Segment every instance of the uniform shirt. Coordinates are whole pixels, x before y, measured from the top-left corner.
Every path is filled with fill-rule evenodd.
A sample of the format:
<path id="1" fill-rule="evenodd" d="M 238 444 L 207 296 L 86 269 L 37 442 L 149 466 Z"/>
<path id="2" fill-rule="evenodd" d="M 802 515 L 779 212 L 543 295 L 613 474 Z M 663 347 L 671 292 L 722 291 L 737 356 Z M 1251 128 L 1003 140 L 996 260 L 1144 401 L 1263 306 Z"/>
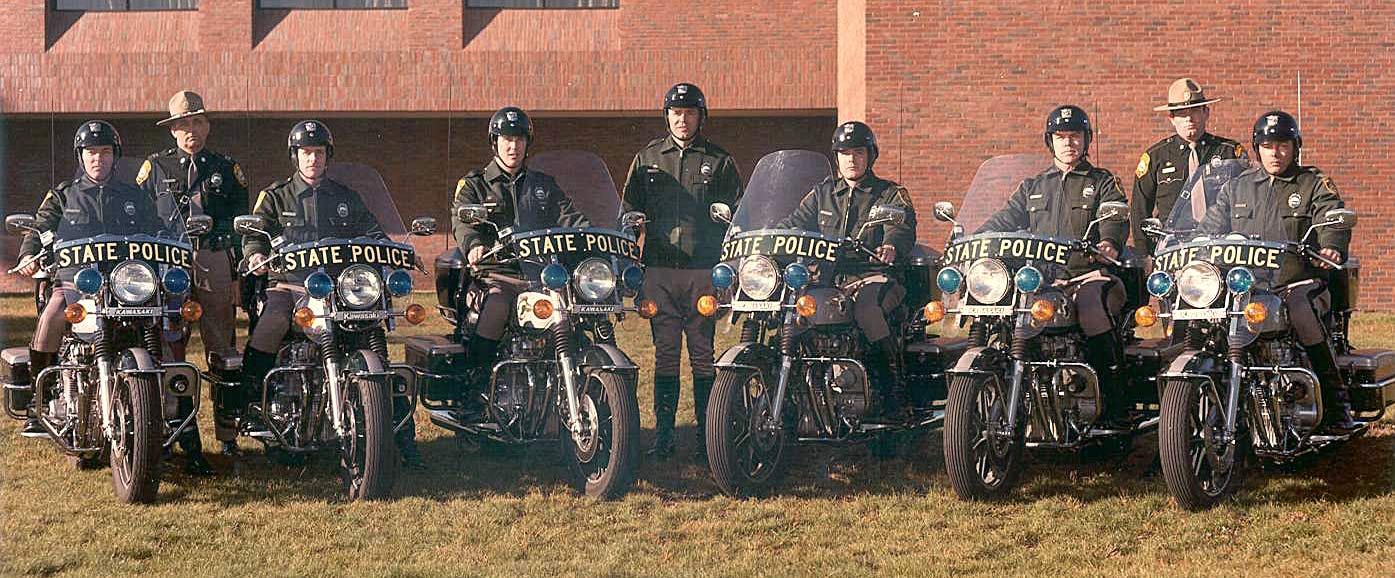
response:
<path id="1" fill-rule="evenodd" d="M 318 187 L 309 186 L 298 173 L 274 184 L 260 193 L 252 212 L 265 220 L 272 239 L 281 238 L 286 245 L 303 243 L 326 238 L 353 238 L 362 236 L 378 239 L 386 238 L 379 223 L 357 192 L 327 178 L 323 179 Z M 254 234 L 243 237 L 242 244 L 245 255 L 270 254 L 271 244 L 264 236 Z"/>
<path id="2" fill-rule="evenodd" d="M 562 226 L 567 227 L 590 227 L 589 220 L 573 206 L 570 200 L 553 177 L 545 173 L 524 168 L 512 176 L 500 166 L 497 161 L 493 161 L 484 168 L 470 172 L 457 182 L 452 208 L 452 227 L 455 241 L 465 255 L 475 246 L 492 246 L 497 240 L 497 231 L 489 225 L 472 225 L 460 220 L 454 210 L 462 205 L 475 204 L 491 205 L 489 220 L 500 227 L 510 227 L 519 232 Z M 513 267 L 503 268 L 482 263 L 481 269 L 497 272 L 517 270 Z"/>
<path id="3" fill-rule="evenodd" d="M 1108 170 L 1095 167 L 1086 161 L 1082 161 L 1065 174 L 1055 166 L 1040 174 L 1023 181 L 1011 196 L 1006 206 L 991 217 L 979 228 L 978 232 L 1012 232 L 1025 231 L 1034 234 L 1069 239 L 1081 239 L 1091 221 L 1095 219 L 1099 204 L 1110 201 L 1127 202 L 1117 180 Z M 1127 223 L 1104 221 L 1096 226 L 1086 241 L 1093 244 L 1103 240 L 1109 240 L 1116 249 L 1121 249 L 1129 233 Z M 1077 275 L 1103 266 L 1091 262 L 1087 255 L 1072 254 L 1067 264 L 1068 273 Z"/>
<path id="4" fill-rule="evenodd" d="M 909 256 L 915 244 L 917 224 L 913 204 L 905 188 L 895 182 L 879 178 L 870 169 L 854 188 L 844 179 L 833 176 L 827 177 L 813 188 L 801 201 L 798 207 L 780 226 L 815 231 L 835 239 L 858 234 L 873 206 L 890 204 L 906 211 L 906 221 L 900 225 L 886 224 L 867 230 L 860 239 L 872 249 L 885 245 L 894 246 L 898 260 Z M 839 273 L 856 273 L 880 270 L 882 266 L 862 261 L 848 261 L 839 265 Z"/>
<path id="5" fill-rule="evenodd" d="M 184 210 L 185 215 L 204 214 L 213 218 L 213 228 L 204 238 L 204 247 L 219 249 L 234 245 L 236 237 L 232 227 L 234 218 L 247 213 L 248 205 L 248 193 L 246 177 L 239 165 L 230 157 L 205 149 L 191 155 L 178 148 L 171 148 L 148 156 L 141 168 L 136 180 L 137 185 L 149 192 L 161 203 L 171 204 L 182 201 L 178 197 L 199 195 L 197 201 L 202 213 Z M 189 182 L 191 163 L 196 169 L 194 182 Z"/>
<path id="6" fill-rule="evenodd" d="M 53 232 L 60 235 L 59 240 L 70 240 L 102 234 L 131 235 L 144 233 L 154 235 L 163 229 L 152 195 L 127 183 L 111 180 L 104 183 L 97 183 L 84 176 L 76 180 L 63 182 L 46 193 L 36 213 L 36 226 L 40 231 Z M 41 241 L 37 234 L 25 234 L 20 250 L 21 257 L 36 254 L 41 249 Z M 70 280 L 76 269 L 60 271 L 60 279 Z"/>
<path id="7" fill-rule="evenodd" d="M 626 211 L 642 211 L 647 216 L 643 260 L 646 265 L 675 268 L 709 268 L 719 261 L 726 224 L 713 222 L 709 215 L 709 205 L 719 202 L 735 207 L 742 195 L 743 187 L 735 162 L 724 149 L 699 135 L 684 149 L 671 136 L 653 140 L 634 156 L 622 194 Z"/>
<path id="8" fill-rule="evenodd" d="M 1141 229 L 1144 220 L 1152 216 L 1167 220 L 1189 177 L 1190 148 L 1185 140 L 1175 134 L 1156 143 L 1143 153 L 1137 166 L 1131 208 L 1135 247 L 1140 255 L 1151 255 L 1154 249 L 1152 240 Z M 1216 159 L 1225 160 L 1247 157 L 1244 148 L 1235 141 L 1204 132 L 1196 147 L 1199 167 L 1207 165 Z"/>
<path id="9" fill-rule="evenodd" d="M 1200 225 L 1202 232 L 1213 236 L 1236 233 L 1267 241 L 1299 241 L 1315 219 L 1321 219 L 1328 210 L 1344 207 L 1344 203 L 1331 180 L 1314 167 L 1299 166 L 1295 164 L 1279 175 L 1271 176 L 1261 167 L 1251 168 L 1225 184 Z M 1276 281 L 1279 285 L 1321 276 L 1320 270 L 1306 259 L 1290 258 L 1285 260 Z M 1352 231 L 1323 227 L 1314 232 L 1317 247 L 1335 249 L 1346 259 Z"/>

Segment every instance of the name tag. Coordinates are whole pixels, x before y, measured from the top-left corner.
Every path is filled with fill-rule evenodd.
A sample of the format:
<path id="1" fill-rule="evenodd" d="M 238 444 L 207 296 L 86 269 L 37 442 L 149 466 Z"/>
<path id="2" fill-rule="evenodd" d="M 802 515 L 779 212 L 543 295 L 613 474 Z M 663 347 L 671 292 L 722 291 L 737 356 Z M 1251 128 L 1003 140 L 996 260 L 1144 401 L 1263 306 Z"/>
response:
<path id="1" fill-rule="evenodd" d="M 1164 174 L 1171 173 L 1176 171 L 1176 167 L 1174 166 L 1170 166 L 1168 167 L 1162 168 L 1160 172 Z"/>

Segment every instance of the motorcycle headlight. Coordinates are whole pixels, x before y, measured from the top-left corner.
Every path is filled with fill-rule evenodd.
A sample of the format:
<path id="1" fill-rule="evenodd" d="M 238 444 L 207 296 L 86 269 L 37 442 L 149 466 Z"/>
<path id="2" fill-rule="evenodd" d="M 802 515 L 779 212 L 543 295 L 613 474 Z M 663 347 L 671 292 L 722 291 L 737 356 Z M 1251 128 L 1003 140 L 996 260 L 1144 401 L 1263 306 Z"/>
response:
<path id="1" fill-rule="evenodd" d="M 411 293 L 413 286 L 413 281 L 410 273 L 404 270 L 395 270 L 389 275 L 387 283 L 390 294 L 396 297 L 401 297 Z"/>
<path id="2" fill-rule="evenodd" d="M 378 303 L 382 295 L 382 281 L 380 275 L 371 267 L 364 265 L 356 265 L 348 268 L 340 274 L 337 283 L 337 291 L 340 298 L 347 306 L 356 309 L 365 309 Z"/>
<path id="3" fill-rule="evenodd" d="M 1197 262 L 1188 265 L 1179 272 L 1177 278 L 1178 291 L 1184 302 L 1195 308 L 1204 308 L 1210 306 L 1220 294 L 1221 288 L 1220 272 L 1213 264 L 1202 262 Z"/>
<path id="4" fill-rule="evenodd" d="M 607 298 L 614 292 L 616 285 L 616 279 L 610 264 L 600 258 L 592 258 L 584 261 L 576 268 L 574 286 L 581 297 L 589 301 L 598 301 Z"/>
<path id="5" fill-rule="evenodd" d="M 773 293 L 778 283 L 779 275 L 779 270 L 774 260 L 766 256 L 754 256 L 743 260 L 740 266 L 739 277 L 741 288 L 749 297 L 755 300 L 764 300 L 769 298 Z"/>
<path id="6" fill-rule="evenodd" d="M 726 289 L 732 286 L 735 280 L 735 273 L 729 265 L 722 263 L 713 267 L 711 274 L 711 279 L 715 288 L 720 289 Z"/>
<path id="7" fill-rule="evenodd" d="M 103 280 L 102 274 L 96 268 L 85 268 L 78 271 L 75 276 L 74 283 L 77 289 L 82 293 L 88 295 L 94 295 L 99 291 Z"/>
<path id="8" fill-rule="evenodd" d="M 175 295 L 184 295 L 189 289 L 191 280 L 187 271 L 181 268 L 171 267 L 165 273 L 162 277 L 162 285 L 168 293 Z"/>
<path id="9" fill-rule="evenodd" d="M 798 263 L 792 263 L 785 268 L 784 279 L 786 284 L 791 288 L 795 290 L 799 290 L 806 286 L 810 279 L 810 271 L 805 265 Z"/>
<path id="10" fill-rule="evenodd" d="M 969 295 L 979 303 L 988 304 L 996 304 L 1005 296 L 1009 288 L 1009 276 L 1005 265 L 997 259 L 979 259 L 969 267 L 967 277 Z"/>
<path id="11" fill-rule="evenodd" d="M 945 267 L 938 272 L 936 279 L 937 285 L 942 292 L 946 294 L 953 294 L 958 292 L 962 288 L 963 277 L 962 273 L 957 269 L 953 267 Z"/>
<path id="12" fill-rule="evenodd" d="M 1255 279 L 1253 273 L 1248 269 L 1244 267 L 1234 267 L 1226 274 L 1226 281 L 1227 287 L 1232 293 L 1240 294 L 1248 292 L 1253 286 Z"/>
<path id="13" fill-rule="evenodd" d="M 306 278 L 304 285 L 308 295 L 316 299 L 323 299 L 329 296 L 333 291 L 334 283 L 330 276 L 322 271 L 316 271 Z"/>
<path id="14" fill-rule="evenodd" d="M 1171 292 L 1174 281 L 1171 275 L 1164 271 L 1155 271 L 1148 276 L 1147 283 L 1147 289 L 1151 296 L 1162 298 L 1166 296 Z"/>
<path id="15" fill-rule="evenodd" d="M 126 305 L 137 305 L 146 302 L 155 295 L 157 288 L 157 282 L 154 270 L 147 264 L 136 261 L 127 261 L 118 265 L 112 272 L 110 285 L 113 293 L 120 302 Z"/>
<path id="16" fill-rule="evenodd" d="M 1032 293 L 1037 291 L 1043 283 L 1043 276 L 1042 272 L 1031 266 L 1024 266 L 1014 275 L 1014 283 L 1018 291 L 1025 293 Z"/>

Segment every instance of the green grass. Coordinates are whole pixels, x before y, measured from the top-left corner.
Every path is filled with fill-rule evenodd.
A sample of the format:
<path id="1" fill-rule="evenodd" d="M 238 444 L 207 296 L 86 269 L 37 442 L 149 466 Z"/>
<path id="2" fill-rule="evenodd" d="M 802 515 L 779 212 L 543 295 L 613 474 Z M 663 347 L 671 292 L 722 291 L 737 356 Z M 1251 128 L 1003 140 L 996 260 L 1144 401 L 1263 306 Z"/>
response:
<path id="1" fill-rule="evenodd" d="M 938 432 L 926 434 L 898 460 L 878 461 L 864 448 L 801 448 L 774 497 L 742 501 L 721 497 L 703 468 L 684 459 L 642 465 L 636 488 L 623 500 L 600 504 L 573 494 L 553 448 L 469 447 L 419 414 L 419 437 L 429 470 L 406 473 L 395 500 L 365 505 L 341 502 L 333 457 L 322 456 L 301 469 L 269 464 L 254 442 L 241 441 L 248 455 L 234 463 L 212 455 L 221 476 L 200 480 L 168 467 L 157 505 L 132 507 L 113 503 L 108 470 L 83 472 L 72 470 L 49 443 L 18 437 L 18 422 L 0 423 L 0 575 L 114 576 L 651 576 L 1010 575 L 1127 576 L 1390 576 L 1395 570 L 1395 427 L 1383 424 L 1365 438 L 1292 466 L 1254 472 L 1239 499 L 1207 513 L 1182 513 L 1171 504 L 1160 476 L 1152 472 L 1153 438 L 1141 438 L 1130 456 L 1087 463 L 1072 457 L 1034 460 L 1022 488 L 1005 504 L 959 503 L 947 485 Z M 623 348 L 646 369 L 639 395 L 646 445 L 652 432 L 651 346 L 647 324 L 632 318 L 620 330 Z M 24 297 L 0 298 L 0 332 L 6 345 L 25 344 L 34 324 Z M 1356 326 L 1358 345 L 1395 347 L 1395 316 L 1365 315 Z M 691 451 L 692 399 L 685 388 L 680 415 L 680 457 Z M 204 402 L 200 421 L 211 446 L 211 408 Z M 393 357 L 400 360 L 403 331 L 393 340 Z M 439 319 L 415 331 L 444 332 Z M 201 357 L 195 338 L 190 359 Z"/>

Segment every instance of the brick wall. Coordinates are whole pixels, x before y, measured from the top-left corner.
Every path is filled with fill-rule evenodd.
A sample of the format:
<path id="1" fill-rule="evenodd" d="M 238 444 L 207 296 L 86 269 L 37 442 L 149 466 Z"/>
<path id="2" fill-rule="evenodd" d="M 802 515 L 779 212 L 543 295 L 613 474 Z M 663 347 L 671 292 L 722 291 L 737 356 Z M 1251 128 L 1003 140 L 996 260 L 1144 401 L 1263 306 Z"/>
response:
<path id="1" fill-rule="evenodd" d="M 1320 167 L 1333 178 L 1349 204 L 1364 214 L 1352 247 L 1363 262 L 1363 308 L 1395 309 L 1391 260 L 1395 255 L 1395 198 L 1386 191 L 1395 174 L 1387 153 L 1395 143 L 1391 99 L 1395 92 L 1395 3 L 1366 1 L 1166 3 L 1135 1 L 1097 2 L 910 2 L 866 0 L 866 115 L 884 143 L 879 171 L 908 185 L 923 208 L 932 200 L 957 200 L 982 160 L 1001 154 L 1042 151 L 1041 133 L 1047 111 L 1061 103 L 1081 104 L 1093 117 L 1098 133 L 1092 158 L 1119 176 L 1130 192 L 1140 153 L 1171 130 L 1164 115 L 1150 109 L 1165 100 L 1168 83 L 1181 76 L 1193 76 L 1212 94 L 1227 99 L 1213 106 L 1211 124 L 1214 133 L 1248 142 L 1252 120 L 1273 107 L 1298 113 L 1298 78 L 1301 73 L 1304 163 Z M 940 242 L 944 227 L 923 227 L 922 238 Z"/>

